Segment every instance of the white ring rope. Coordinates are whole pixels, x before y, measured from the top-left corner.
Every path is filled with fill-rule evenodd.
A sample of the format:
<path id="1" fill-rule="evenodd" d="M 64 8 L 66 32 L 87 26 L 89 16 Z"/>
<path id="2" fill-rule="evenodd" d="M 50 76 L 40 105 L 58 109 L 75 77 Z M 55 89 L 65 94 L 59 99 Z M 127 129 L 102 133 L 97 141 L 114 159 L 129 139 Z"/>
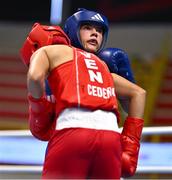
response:
<path id="1" fill-rule="evenodd" d="M 161 126 L 157 127 L 145 127 L 144 126 L 142 135 L 151 135 L 160 134 L 158 135 L 172 134 L 172 126 Z M 1 130 L 0 132 L 0 136 L 32 136 L 31 132 L 28 130 Z M 122 128 L 120 128 L 120 131 L 122 131 Z"/>
<path id="2" fill-rule="evenodd" d="M 31 132 L 29 131 L 31 130 L 1 130 L 0 132 L 0 136 L 32 136 Z"/>
<path id="3" fill-rule="evenodd" d="M 31 173 L 40 173 L 42 172 L 42 168 L 44 167 L 40 166 L 33 166 L 29 165 L 31 166 L 19 165 L 0 165 L 0 173 L 24 173 L 22 172 Z"/>
<path id="4" fill-rule="evenodd" d="M 18 165 L 0 165 L 0 173 L 38 173 L 40 174 L 42 170 L 42 166 L 38 166 Z M 138 166 L 136 174 L 137 173 L 168 173 L 172 174 L 172 167 L 166 166 Z M 163 126 L 161 127 L 145 127 L 144 126 L 142 135 L 153 135 L 157 134 L 162 135 L 168 135 L 166 134 L 172 135 L 172 126 Z M 0 132 L 0 136 L 32 136 L 31 132 L 28 130 L 1 130 Z M 122 131 L 122 128 L 119 129 Z"/>
<path id="5" fill-rule="evenodd" d="M 144 127 L 143 130 L 143 135 L 153 135 L 157 134 L 161 135 L 165 134 L 163 135 L 170 134 L 172 135 L 172 126 L 162 126 L 160 127 Z"/>
<path id="6" fill-rule="evenodd" d="M 140 173 L 159 173 L 157 174 L 161 173 L 165 174 L 168 173 L 172 174 L 172 167 L 166 166 L 138 166 L 137 171 L 135 172 Z"/>
<path id="7" fill-rule="evenodd" d="M 32 166 L 16 165 L 0 165 L 0 173 L 41 173 L 43 168 L 43 166 Z M 170 173 L 171 175 L 172 171 L 172 167 L 166 166 L 138 166 L 136 173 Z"/>

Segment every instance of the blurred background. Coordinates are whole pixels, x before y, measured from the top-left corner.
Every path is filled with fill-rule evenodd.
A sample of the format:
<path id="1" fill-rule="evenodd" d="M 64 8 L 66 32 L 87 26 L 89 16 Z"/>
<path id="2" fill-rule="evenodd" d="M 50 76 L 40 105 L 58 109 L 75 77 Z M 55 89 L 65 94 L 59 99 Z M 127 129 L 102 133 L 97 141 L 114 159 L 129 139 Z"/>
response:
<path id="1" fill-rule="evenodd" d="M 63 27 L 64 20 L 79 8 L 85 8 L 97 11 L 108 17 L 110 25 L 110 31 L 106 47 L 114 47 L 121 48 L 127 52 L 129 56 L 136 81 L 136 83 L 147 90 L 147 98 L 145 114 L 145 127 L 157 127 L 166 133 L 148 133 L 143 136 L 138 170 L 136 174 L 133 178 L 138 179 L 157 179 L 172 178 L 172 132 L 168 132 L 168 127 L 172 126 L 172 1 L 168 0 L 95 0 L 88 1 L 70 0 L 34 0 L 24 1 L 16 0 L 14 1 L 5 1 L 1 2 L 0 11 L 0 170 L 0 178 L 39 178 L 45 150 L 46 142 L 38 141 L 28 134 L 22 135 L 14 134 L 10 130 L 14 130 L 20 132 L 28 130 L 28 105 L 27 100 L 26 77 L 27 69 L 21 61 L 19 53 L 24 41 L 31 29 L 33 24 L 36 22 L 47 25 L 59 25 Z M 28 169 L 22 169 L 20 165 Z M 125 113 L 121 110 L 121 114 Z"/>

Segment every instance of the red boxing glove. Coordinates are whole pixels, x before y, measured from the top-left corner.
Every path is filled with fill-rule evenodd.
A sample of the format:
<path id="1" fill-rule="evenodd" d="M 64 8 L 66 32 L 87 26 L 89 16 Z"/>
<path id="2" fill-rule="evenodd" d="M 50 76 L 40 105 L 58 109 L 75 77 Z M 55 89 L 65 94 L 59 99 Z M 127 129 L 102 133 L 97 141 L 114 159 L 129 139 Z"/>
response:
<path id="1" fill-rule="evenodd" d="M 31 95 L 28 95 L 29 107 L 29 122 L 30 130 L 33 135 L 34 136 L 40 140 L 47 141 L 49 140 L 51 136 L 55 129 L 55 127 L 56 121 L 54 120 L 55 118 L 55 116 L 54 111 L 55 113 L 54 107 L 55 109 L 55 104 L 48 101 L 47 100 L 44 96 L 38 99 L 33 98 Z"/>
<path id="2" fill-rule="evenodd" d="M 35 23 L 33 26 L 31 31 L 25 41 L 21 49 L 20 50 L 20 55 L 23 62 L 26 66 L 29 66 L 30 60 L 31 55 L 39 48 L 47 45 L 60 44 L 71 45 L 70 40 L 63 30 L 62 30 L 60 26 L 50 26 L 40 25 L 39 23 Z"/>
<path id="3" fill-rule="evenodd" d="M 123 129 L 121 134 L 122 152 L 122 177 L 129 177 L 134 175 L 136 171 L 138 160 L 139 151 L 140 147 L 140 140 L 144 122 L 142 119 L 127 117 L 127 118 L 124 123 Z"/>

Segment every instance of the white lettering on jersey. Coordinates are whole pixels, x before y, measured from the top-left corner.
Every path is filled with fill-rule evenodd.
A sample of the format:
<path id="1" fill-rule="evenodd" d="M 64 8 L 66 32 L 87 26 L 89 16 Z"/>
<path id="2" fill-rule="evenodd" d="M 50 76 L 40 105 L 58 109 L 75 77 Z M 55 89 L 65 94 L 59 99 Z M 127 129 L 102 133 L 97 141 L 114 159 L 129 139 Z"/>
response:
<path id="1" fill-rule="evenodd" d="M 85 63 L 88 69 L 98 69 L 98 67 L 96 65 L 95 60 L 89 59 L 84 59 L 85 61 Z"/>
<path id="2" fill-rule="evenodd" d="M 103 82 L 102 76 L 100 72 L 95 72 L 92 70 L 88 70 L 90 78 L 90 81 L 95 82 L 96 81 L 102 84 Z"/>
<path id="3" fill-rule="evenodd" d="M 101 97 L 105 99 L 109 99 L 111 96 L 115 96 L 115 89 L 111 87 L 105 88 L 100 87 L 88 84 L 87 86 L 88 94 L 92 96 L 94 96 Z"/>
<path id="4" fill-rule="evenodd" d="M 97 67 L 95 60 L 85 58 L 84 60 L 87 68 L 88 70 L 89 75 L 90 79 L 90 81 L 95 82 L 96 81 L 100 83 L 103 83 L 103 80 L 101 72 L 96 71 L 95 73 L 92 69 L 97 70 L 98 69 L 98 65 Z"/>

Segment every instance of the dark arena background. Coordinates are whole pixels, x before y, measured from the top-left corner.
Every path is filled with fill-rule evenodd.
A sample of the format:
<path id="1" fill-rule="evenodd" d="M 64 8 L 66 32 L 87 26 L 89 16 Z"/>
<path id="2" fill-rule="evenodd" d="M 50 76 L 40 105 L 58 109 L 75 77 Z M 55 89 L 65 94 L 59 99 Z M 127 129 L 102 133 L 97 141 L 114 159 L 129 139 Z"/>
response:
<path id="1" fill-rule="evenodd" d="M 89 1 L 73 0 L 35 0 L 23 1 L 17 0 L 15 1 L 2 1 L 0 7 L 0 179 L 40 179 L 47 142 L 37 140 L 30 134 L 28 123 L 28 107 L 26 82 L 27 68 L 22 62 L 19 53 L 24 41 L 31 29 L 33 24 L 36 22 L 47 25 L 59 25 L 63 27 L 64 20 L 79 8 L 84 8 L 97 11 L 107 16 L 109 20 L 109 25 L 110 31 L 106 47 L 117 47 L 125 50 L 128 54 L 137 84 L 147 90 L 147 99 L 144 119 L 145 121 L 137 170 L 132 179 L 172 179 L 172 1 L 168 0 L 93 0 Z M 126 116 L 125 112 L 120 109 L 122 119 Z M 120 126 L 122 131 L 122 122 Z"/>

